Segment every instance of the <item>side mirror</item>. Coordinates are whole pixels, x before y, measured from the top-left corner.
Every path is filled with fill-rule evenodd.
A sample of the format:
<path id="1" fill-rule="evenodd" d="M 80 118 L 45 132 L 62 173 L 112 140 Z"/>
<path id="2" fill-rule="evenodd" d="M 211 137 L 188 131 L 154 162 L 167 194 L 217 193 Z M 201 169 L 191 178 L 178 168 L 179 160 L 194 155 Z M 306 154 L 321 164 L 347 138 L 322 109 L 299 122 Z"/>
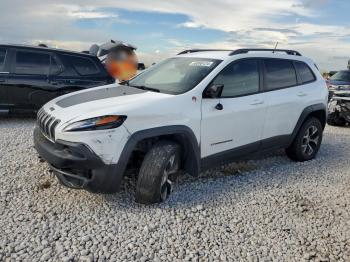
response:
<path id="1" fill-rule="evenodd" d="M 204 91 L 203 98 L 218 98 L 220 97 L 223 90 L 224 85 L 222 84 L 212 84 Z"/>

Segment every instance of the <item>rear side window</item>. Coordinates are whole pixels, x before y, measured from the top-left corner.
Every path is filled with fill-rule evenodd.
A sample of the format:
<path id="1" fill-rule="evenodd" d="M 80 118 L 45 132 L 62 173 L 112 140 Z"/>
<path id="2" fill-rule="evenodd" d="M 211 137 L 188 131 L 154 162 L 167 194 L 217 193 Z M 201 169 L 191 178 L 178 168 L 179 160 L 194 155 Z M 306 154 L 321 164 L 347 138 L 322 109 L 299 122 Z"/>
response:
<path id="1" fill-rule="evenodd" d="M 99 70 L 95 64 L 91 59 L 75 56 L 69 56 L 69 60 L 74 69 L 81 75 L 85 76 L 98 74 L 99 72 Z"/>
<path id="2" fill-rule="evenodd" d="M 293 65 L 291 61 L 287 60 L 279 59 L 264 59 L 265 67 L 265 82 L 267 90 L 273 90 L 297 85 L 297 79 L 295 70 Z"/>
<path id="3" fill-rule="evenodd" d="M 311 70 L 308 65 L 307 65 L 303 62 L 295 62 L 296 69 L 300 77 L 303 84 L 307 83 L 312 82 L 317 79 L 315 77 L 315 76 Z"/>
<path id="4" fill-rule="evenodd" d="M 48 54 L 32 52 L 22 51 L 17 51 L 16 56 L 15 73 L 18 74 L 42 75 L 47 75 L 49 74 L 50 64 L 50 55 Z"/>
<path id="5" fill-rule="evenodd" d="M 214 80 L 212 84 L 224 85 L 223 91 L 221 97 L 234 97 L 252 94 L 259 91 L 259 66 L 258 61 L 254 60 L 243 60 L 241 61 L 235 62 L 229 65 L 222 71 L 218 75 Z"/>
<path id="6" fill-rule="evenodd" d="M 4 67 L 6 55 L 6 49 L 2 48 L 0 48 L 0 71 L 2 71 Z"/>

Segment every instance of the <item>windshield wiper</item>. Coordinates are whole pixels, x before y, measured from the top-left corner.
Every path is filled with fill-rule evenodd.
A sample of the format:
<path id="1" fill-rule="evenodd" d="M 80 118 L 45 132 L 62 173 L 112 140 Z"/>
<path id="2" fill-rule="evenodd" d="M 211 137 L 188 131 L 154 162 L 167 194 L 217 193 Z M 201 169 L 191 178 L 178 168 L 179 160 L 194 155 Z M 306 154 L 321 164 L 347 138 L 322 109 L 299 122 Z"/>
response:
<path id="1" fill-rule="evenodd" d="M 155 88 L 148 87 L 143 85 L 129 85 L 132 87 L 138 88 L 144 90 L 156 92 L 160 92 L 160 90 Z"/>

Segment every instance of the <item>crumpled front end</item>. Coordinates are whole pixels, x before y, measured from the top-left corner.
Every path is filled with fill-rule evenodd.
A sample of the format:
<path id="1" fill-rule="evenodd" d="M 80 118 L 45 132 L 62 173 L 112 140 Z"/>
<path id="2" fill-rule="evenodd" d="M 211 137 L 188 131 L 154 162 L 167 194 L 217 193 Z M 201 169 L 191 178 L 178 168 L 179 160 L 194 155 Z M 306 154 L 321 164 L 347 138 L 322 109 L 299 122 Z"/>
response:
<path id="1" fill-rule="evenodd" d="M 86 189 L 92 192 L 112 193 L 118 191 L 123 175 L 124 170 L 120 169 L 118 164 L 105 164 L 86 144 L 58 140 L 54 142 L 45 136 L 37 125 L 34 131 L 34 145 L 40 157 L 47 161 L 51 169 L 63 185 L 77 189 Z"/>
<path id="2" fill-rule="evenodd" d="M 335 93 L 328 106 L 329 114 L 329 120 L 333 121 L 334 122 L 341 122 L 346 123 L 344 122 L 350 123 L 350 92 L 343 92 L 339 93 Z"/>

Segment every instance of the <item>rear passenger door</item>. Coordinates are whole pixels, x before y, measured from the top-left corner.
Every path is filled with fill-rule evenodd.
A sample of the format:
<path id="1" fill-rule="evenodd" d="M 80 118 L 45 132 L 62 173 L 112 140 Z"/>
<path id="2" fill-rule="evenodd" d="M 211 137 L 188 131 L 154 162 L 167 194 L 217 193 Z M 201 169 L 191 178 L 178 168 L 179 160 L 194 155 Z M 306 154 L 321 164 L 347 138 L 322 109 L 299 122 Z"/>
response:
<path id="1" fill-rule="evenodd" d="M 263 144 L 263 147 L 270 147 L 274 145 L 274 143 L 279 144 L 283 143 L 288 140 L 288 135 L 292 134 L 298 120 L 304 108 L 303 98 L 308 95 L 300 86 L 299 82 L 293 61 L 286 59 L 267 58 L 269 59 L 264 59 L 264 90 L 266 93 L 266 98 L 268 105 L 265 124 L 264 126 L 263 137 L 267 143 Z"/>
<path id="2" fill-rule="evenodd" d="M 89 57 L 78 56 L 72 55 L 60 54 L 58 57 L 64 66 L 64 70 L 59 74 L 52 74 L 50 77 L 50 81 L 52 84 L 60 86 L 61 93 L 66 93 L 83 89 L 88 88 L 94 87 L 107 84 L 107 79 L 111 80 L 105 72 L 103 73 L 93 59 Z"/>
<path id="3" fill-rule="evenodd" d="M 50 66 L 50 54 L 46 52 L 22 49 L 17 49 L 14 56 L 10 74 L 8 81 L 9 86 L 8 89 L 9 102 L 18 110 L 37 110 L 41 105 L 37 103 L 37 99 L 42 100 L 47 92 L 50 92 L 50 87 L 48 83 L 48 79 Z"/>

